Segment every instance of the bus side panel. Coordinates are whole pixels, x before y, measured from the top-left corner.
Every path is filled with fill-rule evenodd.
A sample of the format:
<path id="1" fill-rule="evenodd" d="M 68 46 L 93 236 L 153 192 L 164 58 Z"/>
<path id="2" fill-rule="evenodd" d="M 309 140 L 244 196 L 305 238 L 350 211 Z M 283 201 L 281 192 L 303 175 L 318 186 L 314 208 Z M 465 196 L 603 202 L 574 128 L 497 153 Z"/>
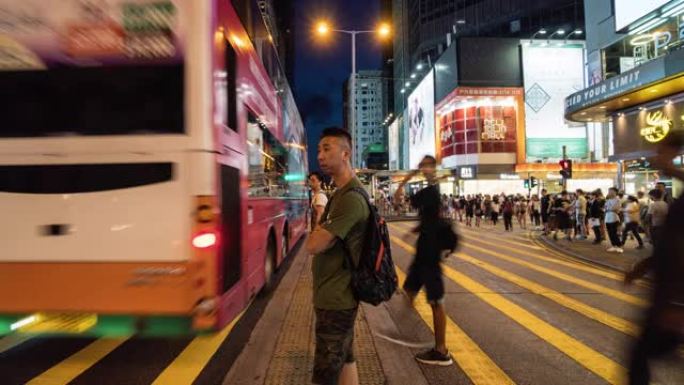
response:
<path id="1" fill-rule="evenodd" d="M 201 295 L 196 283 L 201 267 L 194 263 L 5 263 L 0 270 L 0 301 L 3 313 L 22 313 L 42 311 L 53 312 L 82 312 L 108 314 L 159 315 L 164 314 L 190 315 Z"/>

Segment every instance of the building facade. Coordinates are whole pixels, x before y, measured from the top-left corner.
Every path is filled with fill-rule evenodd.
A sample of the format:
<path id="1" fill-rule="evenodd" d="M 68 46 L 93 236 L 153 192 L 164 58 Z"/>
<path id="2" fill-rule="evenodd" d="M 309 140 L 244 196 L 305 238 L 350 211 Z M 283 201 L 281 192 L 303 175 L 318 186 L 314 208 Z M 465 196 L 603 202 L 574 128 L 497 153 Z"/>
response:
<path id="1" fill-rule="evenodd" d="M 607 154 L 610 160 L 618 162 L 618 184 L 629 194 L 652 189 L 657 182 L 662 182 L 677 195 L 682 191 L 682 186 L 651 168 L 648 158 L 654 155 L 658 142 L 664 139 L 671 131 L 684 130 L 684 49 L 684 22 L 684 0 L 639 2 L 627 0 L 597 0 L 585 2 L 588 58 L 587 69 L 589 80 L 587 87 L 567 97 L 565 101 L 565 116 L 567 120 L 588 123 L 608 131 L 609 150 Z M 683 156 L 679 156 L 675 163 L 681 165 Z"/>
<path id="2" fill-rule="evenodd" d="M 378 157 L 376 153 L 387 153 L 387 136 L 383 122 L 385 118 L 386 108 L 383 89 L 386 88 L 382 70 L 362 70 L 357 73 L 356 84 L 353 94 L 351 87 L 351 79 L 346 82 L 345 103 L 347 116 L 345 120 L 353 142 L 353 166 L 358 169 L 370 168 L 368 162 L 369 157 L 374 160 Z M 356 114 L 353 118 L 351 114 Z"/>
<path id="3" fill-rule="evenodd" d="M 528 38 L 543 28 L 550 30 L 564 29 L 570 31 L 583 27 L 584 21 L 583 0 L 393 0 L 394 50 L 394 112 L 398 115 L 405 107 L 405 101 L 412 87 L 416 85 L 415 79 L 423 76 L 457 37 L 501 37 Z"/>

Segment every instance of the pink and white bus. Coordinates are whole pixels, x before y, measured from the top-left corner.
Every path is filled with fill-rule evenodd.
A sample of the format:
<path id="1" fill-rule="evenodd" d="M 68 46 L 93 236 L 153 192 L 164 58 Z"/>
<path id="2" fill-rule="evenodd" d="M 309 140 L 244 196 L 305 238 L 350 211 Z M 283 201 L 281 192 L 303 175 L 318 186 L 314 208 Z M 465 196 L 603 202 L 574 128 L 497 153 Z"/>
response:
<path id="1" fill-rule="evenodd" d="M 132 334 L 163 335 L 216 330 L 234 320 L 271 278 L 291 248 L 306 233 L 307 205 L 305 174 L 307 167 L 305 131 L 268 31 L 255 1 L 199 0 L 0 0 L 0 139 L 0 334 L 70 332 L 98 335 Z"/>

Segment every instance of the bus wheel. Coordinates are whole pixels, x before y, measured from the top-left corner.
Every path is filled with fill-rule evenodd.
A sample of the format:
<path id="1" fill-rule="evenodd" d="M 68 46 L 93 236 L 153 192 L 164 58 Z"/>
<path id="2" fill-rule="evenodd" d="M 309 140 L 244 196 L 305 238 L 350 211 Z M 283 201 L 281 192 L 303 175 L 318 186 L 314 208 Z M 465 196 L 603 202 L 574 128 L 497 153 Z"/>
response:
<path id="1" fill-rule="evenodd" d="M 268 293 L 272 290 L 274 283 L 274 275 L 276 255 L 276 249 L 275 238 L 272 234 L 269 238 L 267 248 L 264 264 L 264 273 L 265 281 L 263 291 L 264 293 Z"/>

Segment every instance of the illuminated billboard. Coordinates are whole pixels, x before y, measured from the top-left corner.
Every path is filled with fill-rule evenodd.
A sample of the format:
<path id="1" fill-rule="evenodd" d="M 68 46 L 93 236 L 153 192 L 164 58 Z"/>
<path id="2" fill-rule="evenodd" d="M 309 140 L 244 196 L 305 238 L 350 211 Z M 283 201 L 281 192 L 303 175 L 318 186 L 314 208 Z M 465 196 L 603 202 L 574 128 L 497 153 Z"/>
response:
<path id="1" fill-rule="evenodd" d="M 408 120 L 407 124 L 409 132 L 409 168 L 416 169 L 419 163 L 425 155 L 435 156 L 435 134 L 434 111 L 434 72 L 430 71 L 409 97 L 408 102 Z"/>
<path id="2" fill-rule="evenodd" d="M 581 41 L 561 45 L 545 46 L 523 41 L 523 70 L 525 89 L 526 147 L 528 162 L 540 160 L 561 158 L 562 147 L 566 146 L 569 158 L 586 158 L 588 150 L 585 124 L 569 122 L 564 119 L 565 100 L 567 96 L 584 88 L 584 45 Z"/>
<path id="3" fill-rule="evenodd" d="M 615 0 L 615 16 L 616 32 L 626 27 L 640 18 L 657 9 L 661 6 L 667 4 L 671 0 Z"/>

